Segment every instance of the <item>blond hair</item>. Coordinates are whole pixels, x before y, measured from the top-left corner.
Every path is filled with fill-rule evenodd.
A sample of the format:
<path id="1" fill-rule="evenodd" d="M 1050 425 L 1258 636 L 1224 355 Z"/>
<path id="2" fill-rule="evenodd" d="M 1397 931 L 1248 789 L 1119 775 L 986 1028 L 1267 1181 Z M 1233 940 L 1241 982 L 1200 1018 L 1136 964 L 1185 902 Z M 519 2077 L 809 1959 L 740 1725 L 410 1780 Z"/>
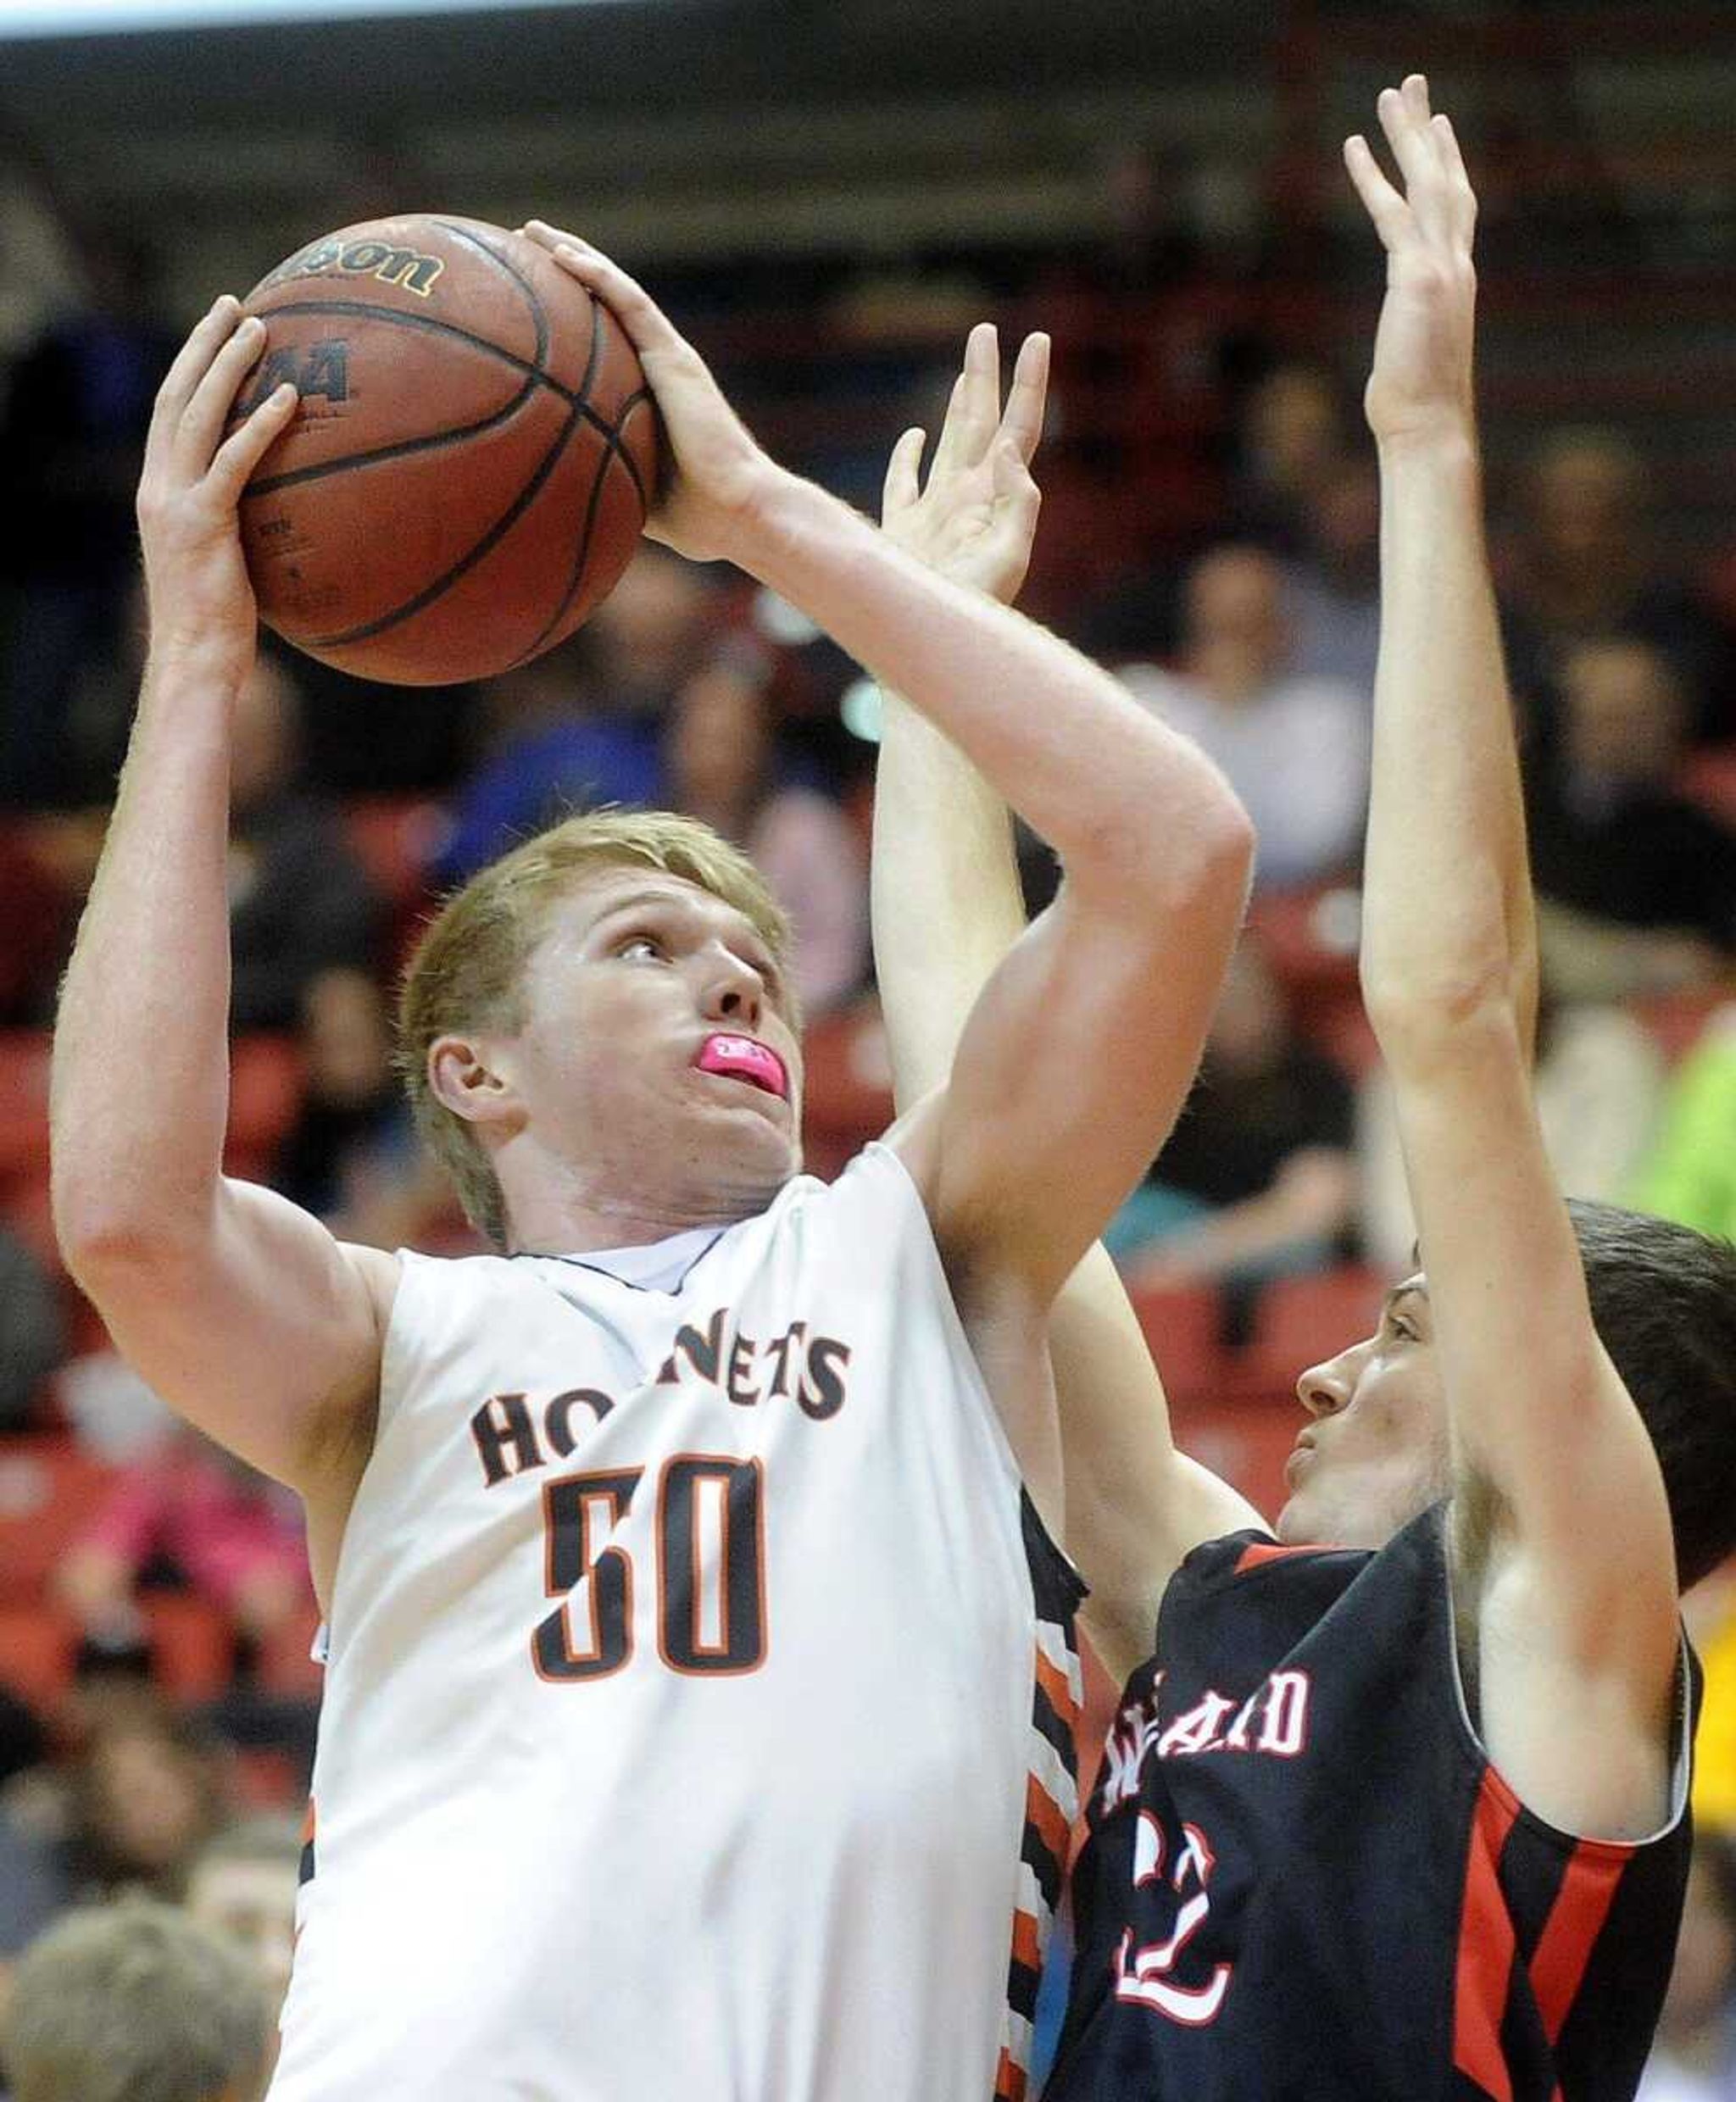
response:
<path id="1" fill-rule="evenodd" d="M 469 1220 L 498 1248 L 509 1245 L 504 1198 L 489 1157 L 468 1123 L 439 1100 L 430 1086 L 428 1050 L 442 1034 L 481 1030 L 512 1033 L 522 1026 L 524 967 L 546 931 L 549 908 L 591 874 L 610 866 L 644 865 L 695 884 L 744 915 L 783 968 L 789 953 L 790 926 L 760 873 L 739 849 L 698 820 L 668 812 L 609 809 L 570 818 L 537 835 L 483 869 L 451 897 L 423 932 L 407 965 L 398 1007 L 398 1059 L 418 1129 L 451 1176 Z"/>
<path id="2" fill-rule="evenodd" d="M 4 2055 L 15 2102 L 220 2102 L 220 2098 L 258 2095 L 265 2070 L 270 2017 L 263 1986 L 247 1959 L 216 1933 L 175 1907 L 141 1896 L 70 1911 L 26 1951 L 16 1971 L 3 2029 Z"/>

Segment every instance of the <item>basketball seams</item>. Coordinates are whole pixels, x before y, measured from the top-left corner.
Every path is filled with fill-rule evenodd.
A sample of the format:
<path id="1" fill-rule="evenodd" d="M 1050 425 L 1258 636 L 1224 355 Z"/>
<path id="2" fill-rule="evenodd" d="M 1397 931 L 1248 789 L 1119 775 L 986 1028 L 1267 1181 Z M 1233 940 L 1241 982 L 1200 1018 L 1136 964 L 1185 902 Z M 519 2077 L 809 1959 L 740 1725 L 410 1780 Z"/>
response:
<path id="1" fill-rule="evenodd" d="M 586 504 L 583 526 L 565 588 L 559 597 L 555 611 L 526 649 L 507 669 L 514 669 L 534 658 L 559 631 L 584 582 L 590 548 L 610 464 L 615 459 L 622 456 L 612 441 L 599 454 Z"/>
<path id="2" fill-rule="evenodd" d="M 535 360 L 537 371 L 548 378 L 547 365 L 550 335 L 547 313 L 541 297 L 531 283 L 509 259 L 485 241 L 474 229 L 459 221 L 436 220 L 437 225 L 489 260 L 523 293 L 531 310 L 535 336 Z"/>
<path id="3" fill-rule="evenodd" d="M 410 599 L 356 628 L 308 640 L 303 646 L 317 650 L 345 648 L 374 638 L 432 604 L 492 549 L 530 507 L 557 464 L 579 420 L 570 414 L 531 475 L 506 510 L 457 561 Z"/>

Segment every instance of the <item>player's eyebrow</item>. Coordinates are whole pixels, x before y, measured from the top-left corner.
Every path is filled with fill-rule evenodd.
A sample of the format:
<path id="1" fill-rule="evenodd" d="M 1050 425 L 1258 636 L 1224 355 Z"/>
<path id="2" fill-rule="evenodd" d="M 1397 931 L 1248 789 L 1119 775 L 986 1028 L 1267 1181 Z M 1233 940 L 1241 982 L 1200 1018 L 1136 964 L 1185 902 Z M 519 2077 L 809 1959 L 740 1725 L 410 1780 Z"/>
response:
<path id="1" fill-rule="evenodd" d="M 1383 1325 L 1397 1308 L 1407 1298 L 1416 1299 L 1426 1307 L 1429 1301 L 1426 1285 L 1415 1278 L 1403 1281 L 1389 1288 L 1384 1294 L 1381 1304 L 1380 1319 Z"/>
<path id="2" fill-rule="evenodd" d="M 644 887 L 610 898 L 594 914 L 587 931 L 593 931 L 616 916 L 655 907 L 692 910 L 692 903 L 681 891 L 657 887 Z"/>

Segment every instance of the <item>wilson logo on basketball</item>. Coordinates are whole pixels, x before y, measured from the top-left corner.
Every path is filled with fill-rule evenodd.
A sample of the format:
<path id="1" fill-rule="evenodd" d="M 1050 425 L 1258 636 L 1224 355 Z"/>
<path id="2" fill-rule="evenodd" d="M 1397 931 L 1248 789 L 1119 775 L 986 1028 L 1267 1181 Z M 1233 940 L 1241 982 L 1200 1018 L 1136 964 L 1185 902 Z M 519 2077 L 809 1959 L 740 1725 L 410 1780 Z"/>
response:
<path id="1" fill-rule="evenodd" d="M 396 247 L 374 238 L 342 243 L 326 239 L 316 242 L 289 259 L 262 282 L 259 291 L 294 278 L 339 275 L 373 277 L 385 283 L 401 286 L 426 299 L 445 266 L 441 257 L 405 247 Z"/>

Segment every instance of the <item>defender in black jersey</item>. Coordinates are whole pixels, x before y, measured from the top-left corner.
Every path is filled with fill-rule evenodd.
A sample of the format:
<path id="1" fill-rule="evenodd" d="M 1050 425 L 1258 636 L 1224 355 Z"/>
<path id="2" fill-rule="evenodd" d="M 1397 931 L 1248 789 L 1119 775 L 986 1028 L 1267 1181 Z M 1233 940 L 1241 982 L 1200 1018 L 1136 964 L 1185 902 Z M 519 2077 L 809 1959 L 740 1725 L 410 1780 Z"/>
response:
<path id="1" fill-rule="evenodd" d="M 1473 199 L 1451 131 L 1416 75 L 1378 106 L 1401 186 L 1354 139 L 1346 160 L 1389 261 L 1366 409 L 1381 453 L 1383 615 L 1360 958 L 1364 997 L 1393 1081 L 1425 1270 L 1388 1294 L 1377 1332 L 1302 1376 L 1303 1429 L 1275 1538 L 1236 1493 L 1175 1450 L 1144 1340 L 1100 1250 L 1077 1274 L 1050 1323 L 1066 1469 L 1068 1546 L 1095 1590 L 1084 1624 L 1127 1690 L 1107 1744 L 1074 1885 L 1078 1938 L 1068 2018 L 1046 2102 L 1617 2102 L 1633 2093 L 1669 1971 L 1690 1844 L 1685 1804 L 1695 1685 L 1675 1597 L 1736 1547 L 1736 1251 L 1663 1222 L 1561 1200 L 1544 1152 L 1529 1085 L 1537 948 L 1511 718 L 1482 529 L 1472 380 Z M 1004 820 L 939 741 L 904 747 L 891 723 L 876 820 L 876 952 L 900 1095 L 912 1101 L 945 1072 L 938 1011 L 960 1020 L 999 946 L 1016 937 Z M 947 912 L 898 909 L 924 888 Z"/>

